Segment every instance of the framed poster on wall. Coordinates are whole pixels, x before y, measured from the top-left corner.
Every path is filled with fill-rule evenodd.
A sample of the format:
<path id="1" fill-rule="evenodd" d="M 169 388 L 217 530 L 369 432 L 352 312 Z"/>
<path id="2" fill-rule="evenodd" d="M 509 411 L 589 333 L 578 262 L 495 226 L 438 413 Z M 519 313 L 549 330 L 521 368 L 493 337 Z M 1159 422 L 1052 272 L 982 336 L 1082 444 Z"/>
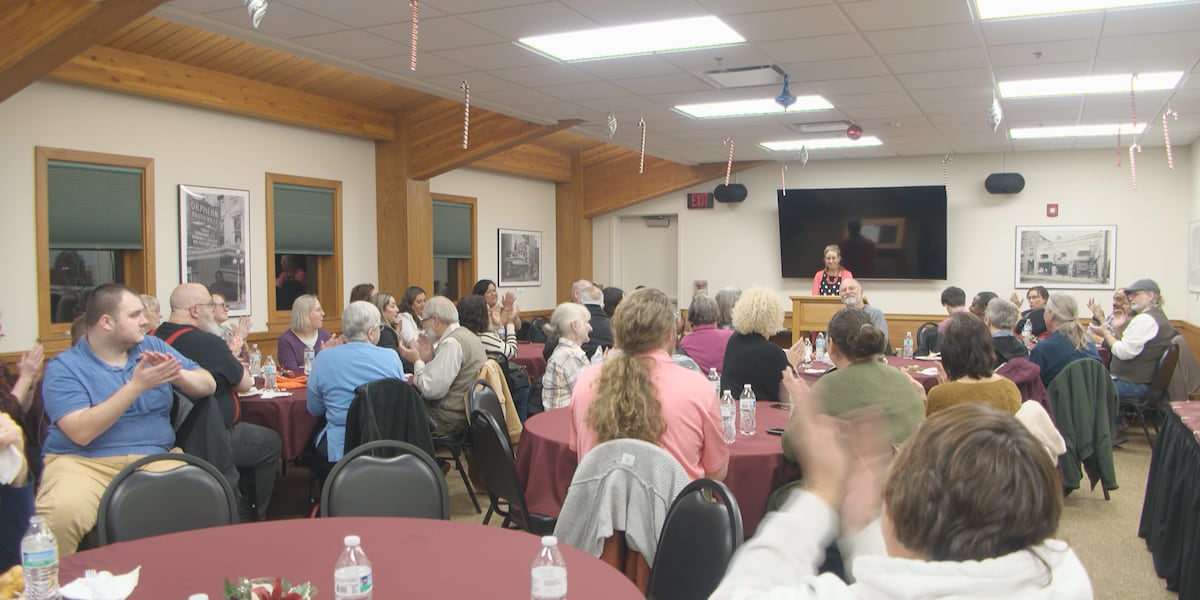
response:
<path id="1" fill-rule="evenodd" d="M 1059 289 L 1114 289 L 1116 226 L 1047 226 L 1025 227 L 1017 226 L 1016 231 L 1015 250 L 1015 287 L 1026 288 L 1036 285 Z"/>
<path id="2" fill-rule="evenodd" d="M 202 283 L 212 292 L 222 294 L 225 298 L 232 316 L 250 315 L 248 215 L 248 191 L 180 184 L 178 188 L 180 232 L 180 281 Z"/>
<path id="3" fill-rule="evenodd" d="M 540 286 L 541 232 L 506 229 L 498 229 L 498 243 L 499 275 L 497 283 L 498 287 Z"/>

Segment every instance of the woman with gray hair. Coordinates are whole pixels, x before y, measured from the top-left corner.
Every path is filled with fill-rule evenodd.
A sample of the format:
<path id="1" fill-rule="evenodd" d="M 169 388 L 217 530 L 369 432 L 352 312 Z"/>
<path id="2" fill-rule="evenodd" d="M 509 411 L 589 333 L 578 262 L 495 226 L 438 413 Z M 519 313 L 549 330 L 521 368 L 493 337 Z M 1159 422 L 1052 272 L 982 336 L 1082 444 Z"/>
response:
<path id="1" fill-rule="evenodd" d="M 734 287 L 727 287 L 718 291 L 715 298 L 718 308 L 718 316 L 716 322 L 718 329 L 733 330 L 732 317 L 733 309 L 741 295 L 742 291 L 738 288 Z"/>
<path id="2" fill-rule="evenodd" d="M 588 341 L 591 330 L 589 310 L 581 304 L 563 303 L 558 306 L 552 314 L 549 324 L 545 326 L 547 339 L 557 339 L 557 344 L 548 361 L 542 380 L 543 384 L 541 401 L 546 411 L 569 406 L 573 389 L 580 371 L 590 363 L 581 346 Z"/>
<path id="3" fill-rule="evenodd" d="M 1043 310 L 1047 330 L 1051 334 L 1036 344 L 1030 355 L 1030 360 L 1041 368 L 1041 380 L 1047 388 L 1056 375 L 1071 362 L 1085 358 L 1101 361 L 1094 343 L 1087 336 L 1083 327 L 1078 321 L 1078 306 L 1076 300 L 1067 294 L 1057 293 L 1050 295 Z"/>
<path id="4" fill-rule="evenodd" d="M 688 309 L 688 319 L 692 330 L 679 341 L 679 350 L 694 360 L 703 373 L 708 374 L 711 369 L 722 370 L 726 347 L 734 331 L 718 328 L 716 323 L 719 317 L 719 309 L 717 301 L 705 295 L 699 295 L 694 297 Z"/>
<path id="5" fill-rule="evenodd" d="M 993 367 L 996 368 L 1014 358 L 1029 358 L 1029 352 L 1023 342 L 1015 336 L 1012 330 L 1019 317 L 1019 310 L 1016 305 L 1002 298 L 996 297 L 989 301 L 983 314 L 983 318 L 991 333 L 993 346 L 996 355 Z"/>
<path id="6" fill-rule="evenodd" d="M 157 298 L 146 294 L 142 294 L 138 296 L 142 303 L 144 309 L 143 313 L 146 319 L 147 324 L 142 333 L 152 334 L 163 321 L 160 304 Z"/>
<path id="7" fill-rule="evenodd" d="M 333 335 L 321 326 L 325 317 L 325 313 L 318 298 L 314 295 L 306 294 L 295 299 L 292 308 L 290 328 L 281 334 L 278 341 L 278 352 L 279 368 L 290 371 L 300 371 L 304 365 L 304 354 L 307 349 L 312 349 L 315 354 L 319 354 L 324 347 L 330 345 Z"/>
<path id="8" fill-rule="evenodd" d="M 354 301 L 343 311 L 342 326 L 346 343 L 328 349 L 317 356 L 307 382 L 307 410 L 312 415 L 326 417 L 327 425 L 317 439 L 318 450 L 332 463 L 340 459 L 344 451 L 346 417 L 357 386 L 380 379 L 404 377 L 399 356 L 394 350 L 377 346 L 380 334 L 381 314 L 377 306 L 365 301 Z"/>
<path id="9" fill-rule="evenodd" d="M 768 340 L 781 329 L 783 318 L 783 310 L 774 292 L 765 288 L 752 288 L 741 295 L 733 310 L 733 325 L 736 332 L 730 338 L 726 346 L 721 377 L 721 390 L 731 390 L 735 398 L 739 396 L 745 384 L 750 384 L 758 400 L 777 401 L 780 397 L 781 371 L 791 366 L 783 349 Z"/>

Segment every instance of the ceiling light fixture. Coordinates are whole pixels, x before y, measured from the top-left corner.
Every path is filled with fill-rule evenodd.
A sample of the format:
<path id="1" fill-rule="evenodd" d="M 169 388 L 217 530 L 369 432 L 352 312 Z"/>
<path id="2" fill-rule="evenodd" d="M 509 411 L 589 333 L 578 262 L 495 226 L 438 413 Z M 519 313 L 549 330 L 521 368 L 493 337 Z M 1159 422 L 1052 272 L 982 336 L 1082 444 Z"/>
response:
<path id="1" fill-rule="evenodd" d="M 714 47 L 744 43 L 746 39 L 715 16 L 704 16 L 634 24 L 520 38 L 516 43 L 531 50 L 555 59 L 567 62 L 592 60 Z"/>
<path id="2" fill-rule="evenodd" d="M 1134 83 L 1134 89 L 1139 92 L 1175 89 L 1184 74 L 1180 71 L 1146 73 L 1132 74 L 1098 75 L 1074 77 L 1003 81 L 998 84 L 1001 98 L 1028 98 L 1129 92 L 1131 79 Z"/>
<path id="3" fill-rule="evenodd" d="M 813 95 L 809 96 L 796 97 L 795 102 L 785 109 L 775 98 L 766 98 L 710 103 L 682 105 L 673 106 L 673 110 L 692 118 L 702 119 L 709 118 L 720 118 L 771 114 L 805 112 L 834 109 L 833 105 L 820 96 Z"/>
<path id="4" fill-rule="evenodd" d="M 251 18 L 253 27 L 258 28 L 268 8 L 268 0 L 243 0 L 248 14 Z"/>
<path id="5" fill-rule="evenodd" d="M 979 18 L 983 20 L 1047 15 L 1120 8 L 1129 8 L 1168 4 L 1182 2 L 1188 0 L 1056 0 L 1052 2 L 1045 0 L 976 0 Z"/>
<path id="6" fill-rule="evenodd" d="M 832 138 L 814 138 L 795 140 L 759 143 L 759 147 L 773 151 L 786 151 L 791 152 L 798 151 L 804 148 L 808 150 L 831 149 L 883 146 L 882 140 L 874 136 L 864 136 L 856 140 L 849 139 L 844 136 Z"/>
<path id="7" fill-rule="evenodd" d="M 1009 130 L 1009 139 L 1016 140 L 1111 136 L 1121 135 L 1140 134 L 1146 129 L 1146 123 L 1138 123 L 1135 127 L 1129 123 L 1109 124 L 1045 127 L 1015 128 Z"/>

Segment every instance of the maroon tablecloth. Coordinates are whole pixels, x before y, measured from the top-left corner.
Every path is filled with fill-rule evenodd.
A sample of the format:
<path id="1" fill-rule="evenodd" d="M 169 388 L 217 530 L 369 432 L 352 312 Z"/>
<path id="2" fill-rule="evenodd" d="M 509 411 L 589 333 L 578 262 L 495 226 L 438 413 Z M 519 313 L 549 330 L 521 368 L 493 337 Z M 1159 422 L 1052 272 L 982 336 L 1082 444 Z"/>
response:
<path id="1" fill-rule="evenodd" d="M 531 378 L 539 380 L 545 371 L 547 362 L 542 354 L 544 347 L 544 343 L 518 343 L 516 355 L 513 360 L 517 363 L 525 367 Z"/>
<path id="2" fill-rule="evenodd" d="M 247 422 L 267 427 L 279 433 L 282 440 L 282 457 L 284 461 L 292 461 L 301 454 L 319 424 L 319 419 L 309 414 L 306 405 L 307 391 L 304 387 L 290 390 L 292 395 L 264 400 L 259 396 L 241 398 L 242 418 Z"/>
<path id="3" fill-rule="evenodd" d="M 929 368 L 935 368 L 939 361 L 907 359 L 891 356 L 887 356 L 886 360 L 889 365 L 901 369 L 909 373 L 929 391 L 933 387 L 938 383 L 935 375 L 925 375 L 919 371 Z M 832 367 L 832 364 L 823 362 L 814 362 L 811 367 L 799 369 L 799 375 L 810 383 L 816 381 L 824 371 Z M 906 368 L 912 366 L 920 367 L 920 370 Z"/>
<path id="4" fill-rule="evenodd" d="M 372 565 L 376 599 L 421 598 L 514 598 L 528 596 L 530 565 L 540 548 L 539 538 L 528 533 L 471 523 L 403 518 L 324 518 L 275 521 L 211 528 L 120 543 L 76 554 L 62 559 L 60 579 L 65 584 L 83 575 L 86 568 L 123 573 L 141 565 L 140 580 L 131 600 L 184 598 L 193 593 L 206 593 L 215 600 L 222 597 L 223 580 L 241 577 L 284 577 L 295 583 L 310 581 L 318 590 L 318 598 L 333 598 L 332 571 L 346 534 L 359 535 Z M 567 566 L 570 599 L 642 598 L 632 583 L 618 571 L 582 551 L 560 544 Z"/>
<path id="5" fill-rule="evenodd" d="M 798 476 L 799 467 L 783 458 L 780 438 L 766 433 L 767 428 L 785 427 L 790 411 L 774 408 L 767 402 L 759 402 L 757 414 L 757 433 L 750 437 L 739 436 L 731 446 L 728 474 L 724 482 L 734 495 L 740 505 L 746 537 L 750 537 L 765 514 L 770 492 L 777 486 Z M 531 417 L 525 424 L 517 457 L 517 469 L 529 508 L 533 512 L 557 516 L 561 509 L 578 462 L 576 455 L 569 448 L 570 410 L 557 409 Z"/>

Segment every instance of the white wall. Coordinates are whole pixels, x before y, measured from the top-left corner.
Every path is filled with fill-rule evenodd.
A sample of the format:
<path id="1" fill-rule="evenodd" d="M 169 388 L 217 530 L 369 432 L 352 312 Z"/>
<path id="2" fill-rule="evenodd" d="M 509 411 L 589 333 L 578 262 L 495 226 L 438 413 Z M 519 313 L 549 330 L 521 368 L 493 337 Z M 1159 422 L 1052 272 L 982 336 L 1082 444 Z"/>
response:
<path id="1" fill-rule="evenodd" d="M 1169 316 L 1199 321 L 1200 305 L 1186 300 L 1187 222 L 1200 213 L 1200 197 L 1195 180 L 1200 167 L 1193 148 L 1175 148 L 1175 171 L 1168 171 L 1163 148 L 1147 148 L 1138 159 L 1138 191 L 1132 191 L 1127 161 L 1117 169 L 1112 151 L 1036 152 L 953 156 L 948 199 L 948 281 L 869 281 L 864 284 L 872 303 L 892 313 L 940 314 L 939 292 L 948 285 L 959 285 L 970 295 L 988 288 L 1006 297 L 1013 288 L 1015 226 L 1117 224 L 1116 279 L 1120 285 L 1142 277 L 1153 277 L 1163 289 Z M 621 245 L 614 222 L 631 215 L 679 214 L 678 261 L 680 304 L 688 305 L 692 280 L 708 280 L 710 291 L 729 285 L 740 287 L 765 286 L 776 290 L 789 309 L 788 295 L 810 293 L 811 279 L 781 279 L 776 195 L 781 183 L 778 163 L 738 175 L 750 192 L 744 204 L 719 204 L 712 210 L 685 210 L 686 192 L 712 191 L 718 180 L 651 200 L 593 220 L 595 280 L 609 280 L 624 251 L 652 255 L 655 250 Z M 812 161 L 803 170 L 792 164 L 787 173 L 788 187 L 848 187 L 934 185 L 943 183 L 942 156 L 908 158 Z M 1026 180 L 1025 191 L 1013 196 L 989 195 L 982 186 L 987 174 L 1005 171 L 1021 172 Z M 1111 292 L 1074 290 L 1082 311 L 1087 297 L 1110 298 Z M 1047 202 L 1061 205 L 1058 219 L 1044 216 Z M 811 259 L 813 273 L 821 267 L 821 256 Z"/>
<path id="2" fill-rule="evenodd" d="M 673 301 L 678 301 L 682 289 L 689 290 L 688 298 L 683 300 L 683 306 L 687 307 L 691 286 L 681 288 L 678 282 L 678 253 L 679 223 L 676 215 L 663 215 L 668 217 L 669 227 L 650 227 L 642 217 L 621 218 L 621 247 L 638 249 L 655 248 L 654 253 L 630 252 L 622 254 L 620 273 L 613 273 L 612 285 L 631 291 L 639 285 L 660 289 Z M 609 280 L 593 278 L 598 281 Z"/>
<path id="3" fill-rule="evenodd" d="M 1191 189 L 1189 204 L 1188 225 L 1190 229 L 1190 222 L 1200 221 L 1200 141 L 1190 145 L 1190 162 L 1187 158 L 1175 157 L 1176 166 L 1190 167 Z M 1186 312 L 1183 316 L 1187 322 L 1194 324 L 1200 324 L 1200 293 L 1188 293 L 1186 304 Z M 1193 256 L 1183 260 L 1186 268 L 1188 260 L 1200 260 L 1200 256 Z M 1178 153 L 1180 149 L 1173 148 L 1174 152 Z M 1175 313 L 1183 312 L 1176 309 Z M 1166 310 L 1171 311 L 1169 305 Z M 1187 257 L 1186 253 L 1182 256 Z"/>
<path id="4" fill-rule="evenodd" d="M 517 305 L 523 310 L 553 309 L 556 305 L 556 196 L 554 183 L 472 169 L 461 169 L 430 179 L 431 192 L 477 197 L 477 268 L 480 279 L 498 280 L 498 228 L 538 231 L 542 233 L 541 285 L 503 289 L 517 292 Z"/>
<path id="5" fill-rule="evenodd" d="M 43 146 L 154 158 L 155 177 L 156 294 L 163 302 L 180 281 L 177 184 L 183 183 L 249 190 L 250 271 L 254 330 L 266 330 L 268 269 L 263 231 L 265 172 L 339 180 L 343 183 L 343 263 L 345 288 L 362 281 L 376 281 L 378 272 L 375 215 L 374 143 L 364 140 L 201 109 L 52 82 L 38 82 L 0 104 L 0 219 L 4 233 L 0 238 L 0 256 L 4 256 L 4 285 L 0 287 L 0 303 L 7 335 L 0 343 L 0 353 L 27 349 L 37 337 L 36 254 L 34 212 L 34 146 Z"/>

